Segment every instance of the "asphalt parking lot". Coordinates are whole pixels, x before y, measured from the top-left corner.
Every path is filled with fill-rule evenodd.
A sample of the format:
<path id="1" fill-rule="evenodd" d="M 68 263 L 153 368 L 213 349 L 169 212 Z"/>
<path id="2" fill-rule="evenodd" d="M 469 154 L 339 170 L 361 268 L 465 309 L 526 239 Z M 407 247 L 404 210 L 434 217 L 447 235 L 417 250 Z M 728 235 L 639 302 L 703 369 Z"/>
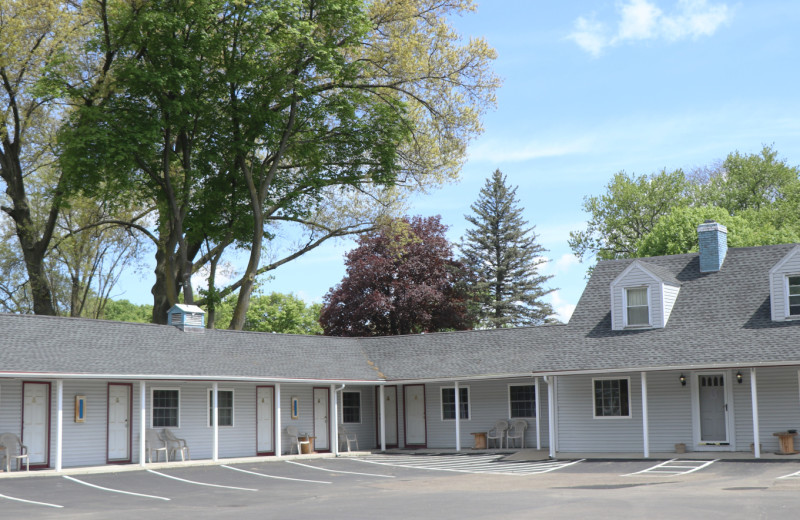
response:
<path id="1" fill-rule="evenodd" d="M 376 455 L 354 458 L 264 462 L 81 475 L 0 479 L 0 515 L 5 518 L 158 519 L 191 519 L 235 517 L 239 519 L 373 519 L 434 518 L 438 519 L 529 518 L 547 515 L 551 518 L 676 518 L 794 518 L 800 503 L 800 461 L 781 462 L 656 460 L 596 461 L 574 460 L 525 462 L 507 462 L 499 456 L 457 455 Z"/>

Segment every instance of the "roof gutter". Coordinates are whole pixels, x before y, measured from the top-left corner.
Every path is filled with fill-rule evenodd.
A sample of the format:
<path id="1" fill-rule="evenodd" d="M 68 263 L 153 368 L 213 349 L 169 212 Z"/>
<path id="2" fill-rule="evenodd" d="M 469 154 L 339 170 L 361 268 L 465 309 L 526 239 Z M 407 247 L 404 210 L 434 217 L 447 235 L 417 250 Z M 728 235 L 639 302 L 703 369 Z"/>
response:
<path id="1" fill-rule="evenodd" d="M 117 374 L 111 373 L 97 374 L 46 372 L 8 372 L 0 371 L 0 379 L 8 378 L 25 379 L 35 378 L 50 379 L 91 380 L 103 379 L 143 381 L 164 381 L 168 380 L 175 381 L 218 381 L 241 382 L 269 382 L 292 383 L 327 384 L 339 384 L 350 383 L 370 385 L 379 385 L 385 383 L 385 380 L 335 379 L 288 378 L 272 377 L 227 376 L 207 375 L 200 376 L 194 375 L 159 374 Z"/>
<path id="2" fill-rule="evenodd" d="M 688 370 L 740 369 L 751 368 L 792 367 L 800 367 L 800 360 L 798 361 L 773 362 L 733 363 L 719 363 L 676 365 L 653 367 L 600 368 L 596 369 L 575 370 L 561 371 L 547 371 L 533 372 L 533 375 L 543 376 L 584 375 L 639 372 L 658 372 Z"/>

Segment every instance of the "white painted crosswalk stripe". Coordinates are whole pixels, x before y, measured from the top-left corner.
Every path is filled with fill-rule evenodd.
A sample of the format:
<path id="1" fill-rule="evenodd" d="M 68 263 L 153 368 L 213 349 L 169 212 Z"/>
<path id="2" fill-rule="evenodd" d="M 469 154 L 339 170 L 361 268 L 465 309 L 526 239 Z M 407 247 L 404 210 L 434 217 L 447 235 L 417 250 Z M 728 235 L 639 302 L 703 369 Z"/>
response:
<path id="1" fill-rule="evenodd" d="M 551 472 L 580 462 L 584 459 L 573 461 L 555 461 L 551 460 L 528 462 L 502 461 L 503 455 L 374 455 L 366 457 L 360 457 L 352 459 L 367 463 L 416 469 L 470 473 L 514 475 L 533 475 Z"/>
<path id="2" fill-rule="evenodd" d="M 623 475 L 621 476 L 648 475 L 677 476 L 686 475 L 700 470 L 709 466 L 719 459 L 709 460 L 693 460 L 671 459 L 640 471 Z"/>

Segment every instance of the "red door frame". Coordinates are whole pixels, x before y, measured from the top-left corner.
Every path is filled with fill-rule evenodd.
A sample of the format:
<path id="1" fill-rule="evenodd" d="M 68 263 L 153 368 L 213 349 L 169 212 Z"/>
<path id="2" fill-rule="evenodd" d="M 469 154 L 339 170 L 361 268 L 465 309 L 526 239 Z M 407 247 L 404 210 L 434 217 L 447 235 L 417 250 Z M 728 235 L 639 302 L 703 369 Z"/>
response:
<path id="1" fill-rule="evenodd" d="M 316 438 L 316 419 L 315 421 L 316 410 L 314 398 L 314 391 L 318 389 L 326 391 L 328 395 L 326 413 L 328 416 L 328 448 L 323 450 L 313 450 L 322 453 L 327 453 L 332 451 L 332 443 L 335 441 L 330 437 L 332 436 L 331 429 L 330 406 L 331 402 L 330 387 L 312 387 L 312 425 L 314 429 L 314 435 Z M 334 418 L 336 421 L 338 418 Z"/>
<path id="2" fill-rule="evenodd" d="M 45 469 L 50 467 L 50 455 L 51 435 L 50 437 L 51 417 L 52 412 L 51 405 L 51 401 L 52 387 L 50 382 L 34 381 L 22 381 L 22 414 L 21 435 L 22 443 L 25 444 L 24 437 L 25 391 L 25 384 L 41 384 L 47 386 L 47 403 L 46 420 L 47 422 L 45 430 L 47 438 L 46 441 L 46 462 L 29 466 L 34 469 Z"/>
<path id="3" fill-rule="evenodd" d="M 398 442 L 394 444 L 386 444 L 386 448 L 397 448 L 399 445 L 399 421 L 397 420 L 399 416 L 398 409 L 398 385 L 385 385 L 384 388 L 395 388 L 395 437 Z M 380 449 L 380 387 L 375 387 L 375 404 L 376 430 L 377 448 Z"/>
<path id="4" fill-rule="evenodd" d="M 132 417 L 133 383 L 107 383 L 107 405 L 106 428 L 106 464 L 127 464 L 131 463 L 132 458 Z M 129 391 L 128 400 L 129 400 L 128 431 L 128 459 L 108 459 L 109 447 L 110 404 L 110 388 L 112 385 L 121 386 L 127 386 Z"/>
<path id="5" fill-rule="evenodd" d="M 426 389 L 424 384 L 403 385 L 404 413 L 404 447 L 407 448 L 416 449 L 427 448 L 427 418 L 426 395 Z M 424 444 L 418 444 L 410 445 L 407 440 L 407 415 L 408 417 L 407 409 L 406 388 L 420 386 L 423 390 L 423 420 L 424 424 L 425 440 Z"/>
<path id="6" fill-rule="evenodd" d="M 275 455 L 277 447 L 276 444 L 275 432 L 276 410 L 275 389 L 275 385 L 258 385 L 256 388 L 256 456 L 264 456 Z M 259 425 L 258 416 L 258 388 L 272 388 L 273 393 L 272 394 L 273 404 L 272 408 L 273 418 L 273 426 L 271 434 L 273 438 L 273 451 L 269 452 L 258 452 L 258 423 Z"/>

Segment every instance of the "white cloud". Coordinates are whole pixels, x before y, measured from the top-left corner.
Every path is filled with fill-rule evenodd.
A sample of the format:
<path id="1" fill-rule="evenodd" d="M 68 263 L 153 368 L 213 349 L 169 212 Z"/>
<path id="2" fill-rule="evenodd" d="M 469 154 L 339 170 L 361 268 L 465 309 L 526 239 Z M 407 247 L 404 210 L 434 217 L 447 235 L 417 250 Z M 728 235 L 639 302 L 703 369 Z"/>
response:
<path id="1" fill-rule="evenodd" d="M 556 260 L 555 259 L 553 270 L 556 273 L 564 272 L 569 270 L 572 266 L 580 264 L 580 260 L 573 254 L 564 254 Z"/>
<path id="2" fill-rule="evenodd" d="M 618 5 L 619 19 L 616 24 L 616 31 L 609 30 L 607 24 L 580 17 L 575 21 L 573 32 L 568 35 L 568 39 L 575 41 L 580 47 L 594 56 L 598 56 L 608 47 L 641 40 L 664 40 L 672 42 L 689 38 L 693 39 L 714 34 L 719 27 L 730 20 L 733 11 L 725 4 L 710 4 L 705 0 L 678 0 L 677 4 L 672 12 L 666 13 L 653 2 L 646 0 L 628 0 Z"/>
<path id="3" fill-rule="evenodd" d="M 584 140 L 572 140 L 564 142 L 558 142 L 546 143 L 538 141 L 524 142 L 517 142 L 493 140 L 480 143 L 469 149 L 469 161 L 485 161 L 495 163 L 521 162 L 534 159 L 569 155 L 586 151 L 589 147 L 589 143 Z"/>
<path id="4" fill-rule="evenodd" d="M 576 307 L 576 305 L 563 300 L 560 295 L 560 291 L 556 290 L 551 295 L 551 303 L 556 313 L 557 318 L 564 323 L 567 323 L 571 317 Z"/>

